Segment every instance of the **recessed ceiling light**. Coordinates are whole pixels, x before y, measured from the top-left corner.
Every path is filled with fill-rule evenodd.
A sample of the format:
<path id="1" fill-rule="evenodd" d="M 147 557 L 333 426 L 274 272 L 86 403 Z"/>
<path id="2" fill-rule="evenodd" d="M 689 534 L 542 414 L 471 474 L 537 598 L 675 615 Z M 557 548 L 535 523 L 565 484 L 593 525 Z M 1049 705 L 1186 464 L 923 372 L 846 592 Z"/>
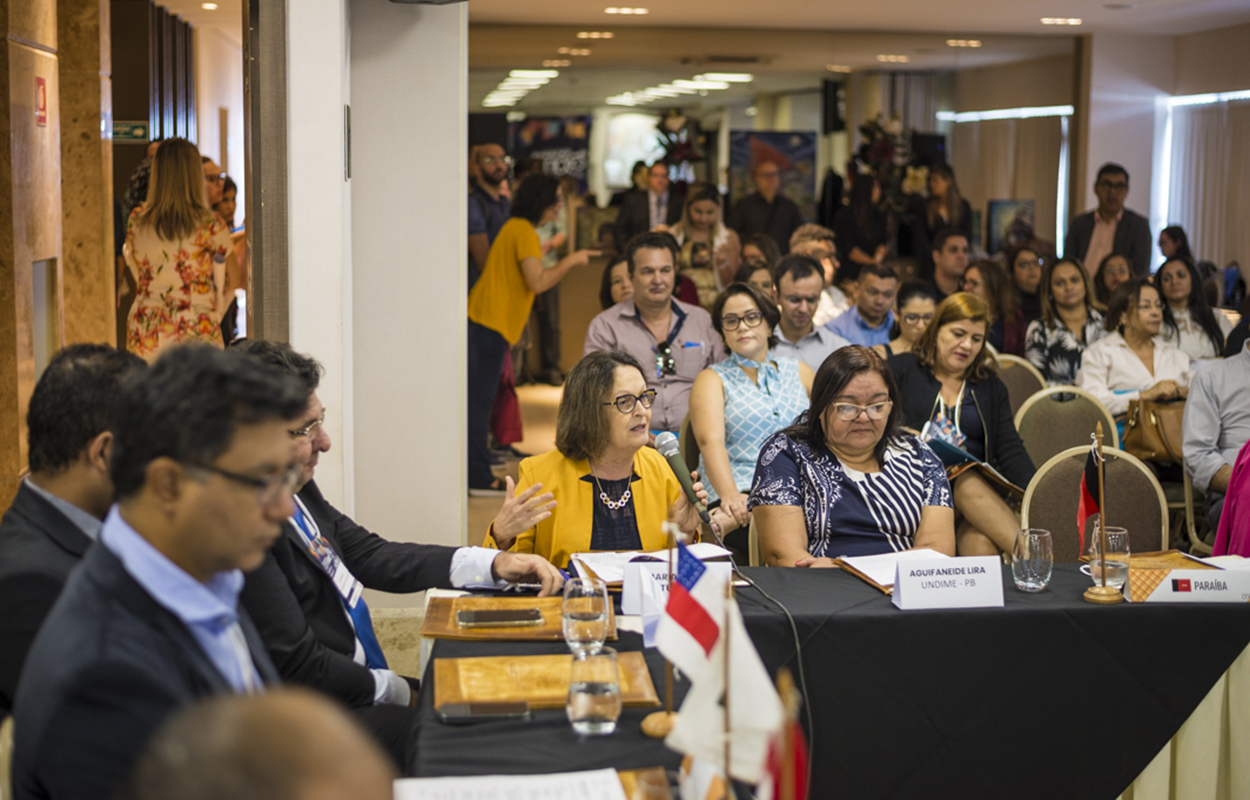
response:
<path id="1" fill-rule="evenodd" d="M 589 56 L 592 50 L 583 48 L 584 49 L 569 49 L 567 54 L 574 56 Z"/>
<path id="2" fill-rule="evenodd" d="M 733 83 L 748 83 L 753 81 L 753 75 L 746 73 L 706 73 L 704 74 L 695 76 L 695 80 L 702 80 Z"/>
<path id="3" fill-rule="evenodd" d="M 876 58 L 879 62 L 890 63 L 909 63 L 911 57 L 904 55 L 879 54 Z"/>
<path id="4" fill-rule="evenodd" d="M 542 66 L 547 67 L 566 67 L 570 66 L 572 62 L 566 59 L 552 59 L 542 61 Z"/>
<path id="5" fill-rule="evenodd" d="M 831 64 L 827 64 L 826 69 L 831 72 L 840 73 L 848 73 L 852 72 L 852 68 L 848 65 Z"/>
<path id="6" fill-rule="evenodd" d="M 555 70 L 533 70 L 517 69 L 510 71 L 509 77 L 516 78 L 543 78 L 552 79 L 559 76 L 559 72 Z"/>
<path id="7" fill-rule="evenodd" d="M 608 14 L 633 15 L 645 15 L 649 13 L 649 9 L 645 8 L 627 7 L 608 7 L 603 10 Z"/>
<path id="8" fill-rule="evenodd" d="M 1041 18 L 1041 23 L 1045 25 L 1059 25 L 1078 26 L 1082 24 L 1082 19 L 1078 18 Z"/>
<path id="9" fill-rule="evenodd" d="M 608 31 L 582 31 L 577 33 L 577 38 L 582 39 L 610 39 L 614 38 L 615 33 Z"/>
<path id="10" fill-rule="evenodd" d="M 206 2 L 201 4 L 201 9 L 206 10 L 212 11 L 218 9 L 218 3 Z"/>
<path id="11" fill-rule="evenodd" d="M 980 48 L 982 44 L 981 40 L 971 39 L 948 39 L 946 42 L 947 46 L 951 47 L 968 48 Z"/>
<path id="12" fill-rule="evenodd" d="M 754 106 L 751 106 L 745 109 L 745 115 L 749 117 L 755 117 L 758 113 L 758 108 Z"/>
<path id="13" fill-rule="evenodd" d="M 570 51 L 570 47 L 565 46 L 558 48 L 557 52 L 561 54 L 568 54 Z"/>
<path id="14" fill-rule="evenodd" d="M 717 90 L 722 90 L 730 88 L 730 84 L 726 82 L 721 81 L 697 80 L 675 80 L 672 82 L 675 87 L 693 89 L 702 91 L 710 89 Z"/>

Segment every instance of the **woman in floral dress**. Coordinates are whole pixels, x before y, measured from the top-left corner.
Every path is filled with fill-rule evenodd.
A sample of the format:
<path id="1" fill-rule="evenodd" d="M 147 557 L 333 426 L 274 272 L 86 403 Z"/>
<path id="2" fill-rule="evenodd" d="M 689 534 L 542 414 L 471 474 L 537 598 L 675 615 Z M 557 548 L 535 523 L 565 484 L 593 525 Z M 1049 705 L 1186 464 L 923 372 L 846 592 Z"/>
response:
<path id="1" fill-rule="evenodd" d="M 227 274 L 236 274 L 229 228 L 206 203 L 205 178 L 197 148 L 186 139 L 174 138 L 161 143 L 153 162 L 147 201 L 134 210 L 129 219 L 124 257 L 138 288 L 127 322 L 127 349 L 151 361 L 167 346 L 189 341 L 199 341 L 223 347 L 220 320 L 228 304 L 226 294 Z"/>

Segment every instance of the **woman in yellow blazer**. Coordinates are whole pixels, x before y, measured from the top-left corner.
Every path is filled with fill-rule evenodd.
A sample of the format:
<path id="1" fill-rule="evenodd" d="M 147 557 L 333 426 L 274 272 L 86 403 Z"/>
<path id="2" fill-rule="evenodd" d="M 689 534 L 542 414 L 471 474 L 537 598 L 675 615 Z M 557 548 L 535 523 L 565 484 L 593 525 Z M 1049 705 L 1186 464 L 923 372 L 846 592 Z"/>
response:
<path id="1" fill-rule="evenodd" d="M 651 410 L 656 391 L 647 388 L 642 368 L 632 356 L 618 351 L 596 351 L 582 358 L 568 374 L 558 414 L 556 451 L 522 460 L 516 492 L 509 478 L 504 505 L 487 534 L 485 546 L 541 555 L 560 567 L 567 564 L 572 553 L 594 550 L 655 550 L 666 545 L 661 523 L 670 518 L 688 535 L 696 531 L 700 519 L 663 457 L 649 445 Z M 695 484 L 696 492 L 707 501 L 701 482 Z M 721 526 L 720 512 L 714 511 L 712 524 Z"/>

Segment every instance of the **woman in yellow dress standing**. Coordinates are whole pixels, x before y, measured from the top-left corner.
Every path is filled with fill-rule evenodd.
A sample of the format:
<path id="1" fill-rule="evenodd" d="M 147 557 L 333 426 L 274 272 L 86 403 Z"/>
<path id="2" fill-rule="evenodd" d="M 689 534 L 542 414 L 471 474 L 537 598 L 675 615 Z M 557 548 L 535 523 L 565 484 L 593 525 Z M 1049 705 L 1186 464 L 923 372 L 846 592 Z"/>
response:
<path id="1" fill-rule="evenodd" d="M 205 178 L 197 148 L 186 139 L 174 138 L 162 142 L 154 159 L 147 200 L 130 214 L 124 257 L 138 288 L 127 322 L 127 349 L 152 362 L 167 346 L 187 341 L 199 341 L 223 347 L 220 320 L 227 306 L 227 275 L 238 275 L 229 229 L 206 203 Z"/>

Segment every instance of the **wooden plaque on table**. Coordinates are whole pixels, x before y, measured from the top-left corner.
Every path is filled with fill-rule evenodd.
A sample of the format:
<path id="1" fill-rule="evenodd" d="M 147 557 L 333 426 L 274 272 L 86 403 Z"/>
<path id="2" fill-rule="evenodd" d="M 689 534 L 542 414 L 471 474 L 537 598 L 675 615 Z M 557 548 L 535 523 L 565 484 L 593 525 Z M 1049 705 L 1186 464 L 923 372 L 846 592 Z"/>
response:
<path id="1" fill-rule="evenodd" d="M 452 703 L 526 701 L 534 709 L 565 708 L 569 688 L 572 657 L 570 653 L 532 656 L 500 656 L 445 659 L 434 659 L 434 707 Z M 641 651 L 618 653 L 622 700 L 625 706 L 658 706 L 659 699 Z"/>
<path id="2" fill-rule="evenodd" d="M 467 640 L 563 641 L 562 612 L 562 597 L 495 597 L 463 596 L 454 598 L 436 597 L 430 599 L 421 631 L 421 636 Z M 457 611 L 465 610 L 522 609 L 520 608 L 538 608 L 543 616 L 543 624 L 535 626 L 468 628 L 459 625 L 456 620 Z M 613 608 L 609 605 L 607 640 L 614 641 L 618 638 Z"/>

